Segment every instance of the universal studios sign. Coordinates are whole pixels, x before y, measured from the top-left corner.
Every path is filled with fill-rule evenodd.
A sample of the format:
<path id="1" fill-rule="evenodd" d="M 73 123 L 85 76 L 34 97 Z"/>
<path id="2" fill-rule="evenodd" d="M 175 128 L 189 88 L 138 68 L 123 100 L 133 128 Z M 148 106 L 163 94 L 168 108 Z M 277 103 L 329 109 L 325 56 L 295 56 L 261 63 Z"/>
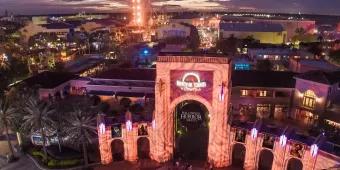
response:
<path id="1" fill-rule="evenodd" d="M 189 72 L 184 74 L 181 80 L 177 80 L 176 82 L 176 86 L 180 88 L 181 90 L 190 92 L 201 91 L 201 89 L 206 87 L 207 85 L 208 84 L 204 81 L 201 81 L 199 74 L 193 72 Z"/>

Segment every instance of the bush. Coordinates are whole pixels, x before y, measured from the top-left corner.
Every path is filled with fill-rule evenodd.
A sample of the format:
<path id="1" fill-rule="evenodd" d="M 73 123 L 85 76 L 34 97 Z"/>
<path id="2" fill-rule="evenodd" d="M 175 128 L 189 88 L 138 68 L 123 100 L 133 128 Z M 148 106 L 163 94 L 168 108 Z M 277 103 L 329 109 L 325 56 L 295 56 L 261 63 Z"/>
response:
<path id="1" fill-rule="evenodd" d="M 41 151 L 33 150 L 31 153 L 32 156 L 38 157 L 44 159 L 45 159 L 45 156 L 43 152 Z"/>
<path id="2" fill-rule="evenodd" d="M 79 164 L 80 164 L 80 160 L 59 160 L 51 159 L 50 161 L 49 159 L 47 166 L 50 167 L 54 168 L 57 167 L 68 167 L 75 166 Z"/>
<path id="3" fill-rule="evenodd" d="M 47 166 L 51 168 L 62 168 L 75 166 L 80 164 L 81 162 L 81 160 L 77 159 L 61 160 L 57 160 L 50 157 L 48 157 L 48 159 Z M 42 151 L 38 150 L 33 150 L 32 152 L 31 150 L 31 155 L 35 157 L 37 157 L 42 160 L 44 159 L 44 153 Z"/>

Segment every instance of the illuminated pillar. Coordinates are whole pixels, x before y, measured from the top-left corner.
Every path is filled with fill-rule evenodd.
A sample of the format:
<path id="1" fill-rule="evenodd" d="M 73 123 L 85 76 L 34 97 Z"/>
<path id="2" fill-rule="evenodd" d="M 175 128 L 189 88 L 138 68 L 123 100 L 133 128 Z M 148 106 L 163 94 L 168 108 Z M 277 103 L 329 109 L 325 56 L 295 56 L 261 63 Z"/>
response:
<path id="1" fill-rule="evenodd" d="M 132 129 L 127 129 L 125 124 L 122 130 L 123 135 L 124 147 L 124 156 L 125 160 L 130 161 L 136 161 L 138 156 L 137 155 L 137 135 L 138 127 L 133 126 Z"/>
<path id="2" fill-rule="evenodd" d="M 246 170 L 252 170 L 256 169 L 258 162 L 257 157 L 258 159 L 258 155 L 262 147 L 261 145 L 263 140 L 263 138 L 259 136 L 255 138 L 254 139 L 251 135 L 251 133 L 248 133 L 246 137 L 246 144 L 245 142 L 246 150 L 244 168 Z"/>
<path id="3" fill-rule="evenodd" d="M 316 167 L 315 167 L 318 154 L 318 149 L 319 149 L 317 145 L 311 145 L 313 146 L 309 147 L 307 153 L 306 151 L 303 157 L 303 165 L 304 169 L 308 169 L 313 170 L 311 169 L 316 169 Z M 306 149 L 307 151 L 307 148 Z"/>
<path id="4" fill-rule="evenodd" d="M 169 83 L 163 81 L 163 80 L 159 79 L 156 84 L 155 93 L 155 101 L 157 102 L 154 115 L 152 132 L 151 135 L 151 148 L 150 157 L 154 160 L 158 162 L 166 162 L 172 158 L 173 150 L 173 114 L 168 110 L 169 104 L 168 95 L 167 87 Z"/>
<path id="5" fill-rule="evenodd" d="M 99 144 L 99 148 L 101 160 L 102 165 L 103 164 L 108 164 L 112 162 L 111 143 L 111 129 L 105 126 L 105 117 L 103 114 L 99 114 L 97 118 L 97 127 Z"/>
<path id="6" fill-rule="evenodd" d="M 273 160 L 272 169 L 273 170 L 282 170 L 284 168 L 285 164 L 285 158 L 287 150 L 287 145 L 282 146 L 280 143 L 281 142 L 277 139 L 275 142 L 273 152 L 275 155 Z"/>

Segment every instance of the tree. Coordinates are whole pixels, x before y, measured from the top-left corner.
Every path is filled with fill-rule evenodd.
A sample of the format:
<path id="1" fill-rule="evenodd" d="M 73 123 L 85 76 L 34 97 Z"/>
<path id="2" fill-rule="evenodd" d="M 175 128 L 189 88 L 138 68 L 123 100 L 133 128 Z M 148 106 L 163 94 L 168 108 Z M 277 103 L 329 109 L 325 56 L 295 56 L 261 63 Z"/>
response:
<path id="1" fill-rule="evenodd" d="M 5 131 L 8 144 L 8 146 L 10 150 L 12 156 L 14 156 L 14 153 L 12 145 L 10 140 L 9 133 L 9 125 L 10 127 L 13 123 L 14 125 L 16 109 L 10 104 L 6 96 L 5 96 L 0 99 L 0 128 L 4 129 L 4 131 Z"/>
<path id="2" fill-rule="evenodd" d="M 87 110 L 83 110 L 79 108 L 74 108 L 74 111 L 69 114 L 69 116 L 65 120 L 67 124 L 67 129 L 66 127 L 65 131 L 73 142 L 77 144 L 81 144 L 82 146 L 83 157 L 85 162 L 85 165 L 88 165 L 87 144 L 90 144 L 92 140 L 93 136 L 95 136 L 97 132 L 96 129 L 96 115 L 92 113 Z"/>
<path id="3" fill-rule="evenodd" d="M 256 65 L 256 69 L 260 71 L 268 71 L 272 70 L 273 66 L 270 60 L 257 60 Z"/>
<path id="4" fill-rule="evenodd" d="M 238 39 L 233 36 L 235 35 L 229 35 L 231 36 L 226 39 L 221 39 L 218 41 L 216 46 L 218 50 L 220 50 L 222 53 L 234 56 L 236 54 L 239 42 L 239 40 Z"/>
<path id="5" fill-rule="evenodd" d="M 313 54 L 315 55 L 313 56 L 321 56 L 322 52 L 322 48 L 320 43 L 315 43 L 311 44 L 311 45 L 308 49 L 309 52 Z"/>
<path id="6" fill-rule="evenodd" d="M 131 99 L 127 98 L 126 99 L 125 97 L 120 100 L 120 105 L 125 108 L 129 108 L 132 102 Z"/>
<path id="7" fill-rule="evenodd" d="M 318 38 L 314 35 L 310 34 L 303 28 L 298 28 L 295 30 L 295 34 L 292 38 L 292 42 L 296 43 L 296 44 L 300 42 L 315 42 L 317 39 Z"/>
<path id="8" fill-rule="evenodd" d="M 42 161 L 46 161 L 47 157 L 46 140 L 46 130 L 50 128 L 53 128 L 54 121 L 51 119 L 51 115 L 55 113 L 55 110 L 51 104 L 43 101 L 41 101 L 36 98 L 30 97 L 27 102 L 25 108 L 24 106 L 24 111 L 23 124 L 22 128 L 26 128 L 32 132 L 39 131 L 41 135 L 43 143 L 42 143 L 44 154 L 44 160 Z"/>
<path id="9" fill-rule="evenodd" d="M 338 64 L 340 64 L 340 50 L 333 50 L 335 51 L 330 51 L 329 56 L 331 60 Z"/>

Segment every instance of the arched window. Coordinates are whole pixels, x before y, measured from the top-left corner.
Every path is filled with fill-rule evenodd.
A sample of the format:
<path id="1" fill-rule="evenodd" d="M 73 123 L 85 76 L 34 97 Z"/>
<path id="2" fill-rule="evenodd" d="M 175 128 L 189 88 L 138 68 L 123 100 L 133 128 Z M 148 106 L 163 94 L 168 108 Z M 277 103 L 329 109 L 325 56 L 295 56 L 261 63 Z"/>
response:
<path id="1" fill-rule="evenodd" d="M 316 96 L 314 92 L 310 90 L 308 90 L 304 93 L 303 98 L 303 103 L 302 103 L 304 107 L 310 108 L 314 108 L 315 106 Z"/>

